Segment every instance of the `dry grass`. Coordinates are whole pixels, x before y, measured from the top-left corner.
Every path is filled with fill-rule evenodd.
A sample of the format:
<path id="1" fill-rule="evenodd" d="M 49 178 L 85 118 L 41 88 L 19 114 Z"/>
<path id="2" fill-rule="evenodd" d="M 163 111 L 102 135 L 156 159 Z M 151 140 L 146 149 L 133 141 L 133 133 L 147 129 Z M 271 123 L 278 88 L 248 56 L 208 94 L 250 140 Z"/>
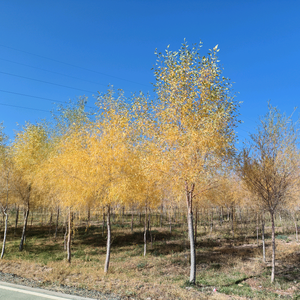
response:
<path id="1" fill-rule="evenodd" d="M 109 272 L 106 276 L 103 271 L 105 256 L 105 237 L 102 237 L 101 228 L 93 226 L 86 233 L 84 227 L 77 229 L 72 248 L 72 264 L 67 264 L 65 257 L 62 234 L 55 241 L 48 228 L 40 226 L 35 226 L 29 229 L 24 252 L 18 252 L 18 245 L 19 239 L 14 238 L 11 229 L 8 239 L 6 256 L 0 263 L 0 271 L 10 273 L 40 281 L 42 285 L 53 283 L 100 290 L 104 293 L 112 293 L 120 295 L 125 299 L 275 299 L 300 299 L 300 246 L 293 239 L 293 235 L 288 235 L 288 239 L 282 238 L 277 239 L 277 278 L 274 285 L 270 285 L 270 263 L 271 253 L 269 238 L 267 242 L 267 264 L 262 263 L 262 248 L 257 246 L 255 238 L 249 234 L 245 240 L 245 234 L 236 234 L 235 239 L 230 238 L 226 229 L 218 228 L 210 235 L 199 228 L 200 233 L 197 244 L 197 285 L 192 287 L 186 283 L 189 275 L 189 251 L 185 233 L 179 227 L 170 234 L 167 229 L 153 228 L 153 245 L 149 244 L 147 257 L 143 257 L 143 236 L 140 227 L 132 234 L 129 228 L 114 227 L 111 260 Z"/>

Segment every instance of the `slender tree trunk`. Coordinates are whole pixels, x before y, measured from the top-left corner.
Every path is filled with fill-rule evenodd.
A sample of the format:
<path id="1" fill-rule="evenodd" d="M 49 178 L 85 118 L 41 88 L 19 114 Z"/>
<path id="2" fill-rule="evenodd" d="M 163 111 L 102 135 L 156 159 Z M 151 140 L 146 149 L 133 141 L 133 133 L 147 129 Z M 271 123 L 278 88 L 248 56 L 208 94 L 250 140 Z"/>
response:
<path id="1" fill-rule="evenodd" d="M 206 232 L 206 223 L 205 218 L 206 214 L 206 210 L 203 208 L 203 215 L 202 213 L 203 219 L 203 223 L 205 234 Z"/>
<path id="2" fill-rule="evenodd" d="M 9 176 L 9 172 L 7 173 L 6 184 L 6 204 L 5 209 L 2 205 L 3 215 L 5 215 L 5 219 L 4 234 L 2 250 L 1 255 L 1 259 L 3 258 L 5 251 L 6 240 L 7 234 L 8 216 L 7 208 L 8 208 L 9 190 L 8 186 Z"/>
<path id="3" fill-rule="evenodd" d="M 55 240 L 57 237 L 58 228 L 59 220 L 59 213 L 60 211 L 58 206 L 57 208 L 57 212 L 56 221 L 55 236 Z"/>
<path id="4" fill-rule="evenodd" d="M 220 211 L 220 225 L 222 228 L 223 220 L 223 206 L 221 206 Z"/>
<path id="5" fill-rule="evenodd" d="M 53 215 L 52 210 L 51 210 L 49 222 L 49 236 L 51 234 L 52 224 Z"/>
<path id="6" fill-rule="evenodd" d="M 196 206 L 195 218 L 194 233 L 194 242 L 196 245 L 197 239 L 197 234 L 198 218 L 198 209 Z"/>
<path id="7" fill-rule="evenodd" d="M 213 211 L 213 206 L 211 209 L 211 213 L 210 228 L 210 234 L 212 234 L 213 226 L 213 216 L 214 212 Z"/>
<path id="8" fill-rule="evenodd" d="M 232 204 L 231 218 L 231 223 L 232 235 L 234 239 L 234 207 Z"/>
<path id="9" fill-rule="evenodd" d="M 72 229 L 72 222 L 71 209 L 69 209 L 68 222 L 68 230 L 67 247 L 67 260 L 70 264 L 71 262 L 71 245 Z"/>
<path id="10" fill-rule="evenodd" d="M 190 272 L 190 280 L 189 280 L 191 284 L 195 284 L 196 282 L 196 257 L 195 248 L 194 233 L 193 220 L 192 201 L 194 188 L 194 184 L 192 184 L 190 190 L 186 181 L 186 199 L 187 203 L 188 221 L 188 228 L 190 244 L 190 257 L 191 261 Z"/>
<path id="11" fill-rule="evenodd" d="M 262 235 L 263 251 L 263 261 L 265 264 L 266 260 L 266 256 L 265 241 L 265 220 L 264 211 L 263 209 L 262 218 Z"/>
<path id="12" fill-rule="evenodd" d="M 31 211 L 31 215 L 30 228 L 32 228 L 33 220 L 33 211 Z"/>
<path id="13" fill-rule="evenodd" d="M 229 223 L 230 215 L 229 206 L 228 208 L 227 206 L 227 220 Z"/>
<path id="14" fill-rule="evenodd" d="M 257 212 L 256 215 L 256 226 L 257 240 L 257 246 L 259 246 L 259 216 Z"/>
<path id="15" fill-rule="evenodd" d="M 16 232 L 18 224 L 19 212 L 19 206 L 18 204 L 16 211 L 16 218 L 15 223 L 14 236 L 16 236 Z"/>
<path id="16" fill-rule="evenodd" d="M 170 235 L 172 232 L 172 219 L 171 212 L 169 212 L 169 227 Z"/>
<path id="17" fill-rule="evenodd" d="M 88 207 L 87 214 L 87 221 L 86 232 L 88 233 L 89 232 L 90 222 L 91 220 L 90 207 Z"/>
<path id="18" fill-rule="evenodd" d="M 298 235 L 298 230 L 297 223 L 295 215 L 295 214 L 294 212 L 293 217 L 295 228 L 296 237 L 296 241 L 299 242 Z"/>
<path id="19" fill-rule="evenodd" d="M 131 231 L 133 234 L 133 229 L 134 215 L 133 210 L 132 208 L 131 219 Z"/>
<path id="20" fill-rule="evenodd" d="M 7 208 L 6 206 L 4 210 L 3 208 L 3 213 L 5 216 L 5 223 L 4 234 L 3 243 L 1 255 L 1 259 L 3 258 L 5 251 L 6 239 L 7 235 L 7 231 L 8 217 Z"/>
<path id="21" fill-rule="evenodd" d="M 108 205 L 107 210 L 107 248 L 105 264 L 104 269 L 104 273 L 107 273 L 108 271 L 110 259 L 110 255 L 111 241 L 111 231 L 110 214 L 110 205 Z"/>
<path id="22" fill-rule="evenodd" d="M 102 238 L 104 236 L 105 224 L 105 213 L 103 210 L 103 217 L 102 230 Z"/>
<path id="23" fill-rule="evenodd" d="M 239 211 L 240 221 L 240 230 L 242 231 L 243 220 L 242 215 L 242 211 L 241 207 L 239 207 Z"/>
<path id="24" fill-rule="evenodd" d="M 44 220 L 44 209 L 42 209 L 41 212 L 41 219 L 42 217 L 41 222 L 42 227 L 43 226 Z"/>
<path id="25" fill-rule="evenodd" d="M 163 204 L 161 204 L 160 217 L 160 228 L 162 228 L 162 224 L 163 210 Z"/>
<path id="26" fill-rule="evenodd" d="M 145 208 L 145 215 L 144 230 L 144 254 L 142 255 L 146 256 L 147 248 L 147 205 Z"/>
<path id="27" fill-rule="evenodd" d="M 284 229 L 282 224 L 282 220 L 281 213 L 279 212 L 280 226 L 281 228 L 282 226 L 281 231 L 283 233 L 284 233 Z M 278 222 L 277 223 L 278 225 Z M 279 232 L 279 231 L 278 230 L 278 232 Z"/>
<path id="28" fill-rule="evenodd" d="M 150 239 L 151 244 L 151 248 L 153 248 L 153 239 L 151 229 L 151 211 L 149 207 L 148 222 L 148 231 Z"/>
<path id="29" fill-rule="evenodd" d="M 274 217 L 274 213 L 272 212 L 270 212 L 271 216 L 272 228 L 272 268 L 271 279 L 271 283 L 273 283 L 275 278 L 275 252 L 276 248 L 275 239 L 275 228 Z"/>
<path id="30" fill-rule="evenodd" d="M 65 227 L 64 240 L 64 249 L 66 252 L 67 248 L 67 242 L 68 226 L 68 221 L 66 220 L 66 216 L 64 219 L 64 226 L 62 227 Z"/>
<path id="31" fill-rule="evenodd" d="M 28 202 L 27 207 L 25 214 L 24 223 L 22 233 L 21 239 L 19 247 L 19 251 L 22 251 L 23 249 L 24 242 L 25 240 L 26 230 L 28 218 L 29 212 L 29 204 Z"/>

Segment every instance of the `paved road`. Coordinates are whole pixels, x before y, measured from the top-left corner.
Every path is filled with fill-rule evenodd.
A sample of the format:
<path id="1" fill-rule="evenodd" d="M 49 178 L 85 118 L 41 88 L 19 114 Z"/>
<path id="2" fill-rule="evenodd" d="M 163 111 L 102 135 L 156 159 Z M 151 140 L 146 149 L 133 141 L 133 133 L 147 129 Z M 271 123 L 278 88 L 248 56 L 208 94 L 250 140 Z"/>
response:
<path id="1" fill-rule="evenodd" d="M 59 293 L 41 289 L 24 286 L 13 284 L 8 283 L 0 281 L 0 300 L 45 300 L 49 299 L 56 300 L 71 300 L 69 299 L 77 300 L 81 300 L 92 299 L 90 298 L 86 298 L 70 295 Z"/>

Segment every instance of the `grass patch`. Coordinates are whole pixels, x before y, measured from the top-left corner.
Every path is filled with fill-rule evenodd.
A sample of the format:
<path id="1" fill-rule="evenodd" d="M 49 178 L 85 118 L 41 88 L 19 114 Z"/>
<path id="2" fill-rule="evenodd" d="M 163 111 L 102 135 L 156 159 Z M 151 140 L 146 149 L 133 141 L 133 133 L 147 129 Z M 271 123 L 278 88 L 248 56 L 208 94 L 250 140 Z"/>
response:
<path id="1" fill-rule="evenodd" d="M 0 262 L 0 271 L 31 278 L 47 283 L 61 284 L 100 290 L 105 293 L 114 293 L 124 297 L 138 299 L 154 298 L 173 299 L 227 299 L 237 296 L 249 299 L 300 299 L 300 278 L 299 245 L 293 242 L 293 236 L 285 232 L 276 236 L 276 242 L 278 253 L 275 284 L 270 283 L 270 267 L 271 249 L 269 239 L 267 243 L 267 255 L 268 265 L 262 263 L 262 248 L 256 244 L 256 234 L 252 234 L 253 228 L 249 227 L 246 237 L 243 232 L 236 230 L 234 239 L 225 222 L 223 229 L 219 226 L 211 232 L 198 225 L 198 237 L 196 247 L 197 276 L 195 285 L 190 285 L 188 281 L 190 261 L 189 244 L 187 237 L 185 224 L 173 226 L 171 234 L 167 223 L 163 228 L 152 226 L 152 244 L 148 238 L 147 256 L 143 258 L 143 225 L 136 224 L 132 233 L 130 226 L 131 216 L 124 216 L 123 224 L 117 223 L 112 225 L 112 242 L 110 268 L 108 274 L 104 274 L 103 269 L 106 252 L 106 231 L 102 237 L 102 223 L 93 221 L 89 227 L 82 221 L 82 226 L 77 226 L 72 241 L 72 261 L 70 265 L 66 261 L 66 253 L 63 247 L 63 232 L 60 227 L 59 235 L 55 241 L 53 235 L 54 229 L 50 235 L 48 226 L 29 226 L 25 245 L 22 252 L 18 251 L 21 228 L 17 229 L 17 238 L 13 234 L 13 228 L 9 228 L 5 257 Z M 217 294 L 212 290 L 216 288 Z"/>

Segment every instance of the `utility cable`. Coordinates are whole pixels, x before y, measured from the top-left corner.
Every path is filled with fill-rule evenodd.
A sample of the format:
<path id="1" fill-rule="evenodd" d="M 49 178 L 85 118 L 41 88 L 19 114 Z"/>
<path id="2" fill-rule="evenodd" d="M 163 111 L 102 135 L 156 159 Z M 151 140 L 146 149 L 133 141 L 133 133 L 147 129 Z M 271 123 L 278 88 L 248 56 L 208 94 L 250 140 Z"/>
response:
<path id="1" fill-rule="evenodd" d="M 17 108 L 19 108 L 31 110 L 46 112 L 51 113 L 51 111 L 39 109 L 25 107 L 21 106 L 13 105 L 8 104 L 0 103 L 0 105 L 5 106 Z"/>
<path id="2" fill-rule="evenodd" d="M 0 44 L 0 47 L 2 47 L 10 49 L 24 53 L 28 54 L 45 59 L 59 63 L 74 67 L 91 72 L 96 73 L 113 78 L 141 85 L 149 87 L 149 85 L 148 85 L 130 80 L 115 76 L 111 75 L 101 72 L 82 67 L 65 62 L 47 57 L 37 54 L 36 54 L 22 50 L 17 49 L 15 48 Z"/>
<path id="3" fill-rule="evenodd" d="M 54 71 L 52 71 L 45 69 L 37 67 L 36 67 L 22 63 L 9 60 L 1 58 L 0 59 L 0 60 L 11 63 L 17 64 L 23 66 L 28 67 L 39 70 L 47 72 L 58 75 L 64 76 L 70 78 L 87 82 L 99 85 L 108 86 L 105 84 L 88 80 L 77 77 L 76 77 L 69 75 Z"/>
<path id="4" fill-rule="evenodd" d="M 31 95 L 20 93 L 14 92 L 3 90 L 0 89 L 0 92 L 8 93 L 16 95 L 29 97 L 37 99 L 45 100 L 46 101 L 50 101 L 56 103 L 68 104 L 67 103 L 66 101 L 62 101 L 48 98 L 42 97 Z M 92 108 L 92 109 L 94 108 L 90 106 L 86 106 L 88 108 Z"/>
<path id="5" fill-rule="evenodd" d="M 0 71 L 1 74 L 3 74 L 16 77 L 30 80 L 34 81 L 48 84 L 53 85 L 59 86 L 62 87 L 76 90 L 83 91 L 91 93 L 95 93 L 93 91 L 85 90 L 86 89 L 81 89 L 73 87 L 63 85 L 55 83 L 51 83 L 51 82 L 41 80 L 28 77 L 14 74 L 9 73 Z"/>

